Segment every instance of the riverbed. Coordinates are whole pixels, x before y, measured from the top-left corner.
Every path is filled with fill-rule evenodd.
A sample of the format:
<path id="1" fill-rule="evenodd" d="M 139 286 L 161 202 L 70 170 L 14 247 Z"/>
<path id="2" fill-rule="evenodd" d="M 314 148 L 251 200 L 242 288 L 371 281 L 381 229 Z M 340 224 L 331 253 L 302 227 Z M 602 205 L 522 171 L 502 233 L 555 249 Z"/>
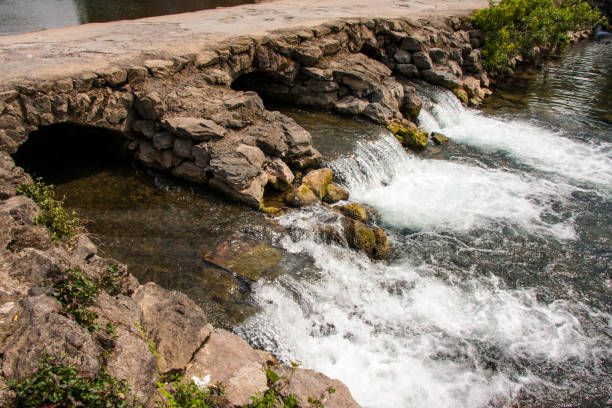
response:
<path id="1" fill-rule="evenodd" d="M 118 151 L 115 160 L 77 160 L 62 169 L 39 162 L 28 170 L 58 185 L 58 193 L 66 197 L 65 205 L 76 212 L 104 254 L 125 263 L 141 281 L 154 280 L 168 288 L 183 290 L 202 305 L 215 323 L 231 329 L 286 362 L 299 361 L 347 384 L 358 402 L 367 407 L 604 406 L 611 403 L 612 306 L 611 239 L 612 210 L 612 73 L 612 46 L 603 43 L 587 42 L 572 46 L 561 59 L 549 62 L 542 70 L 523 72 L 497 92 L 481 110 L 464 108 L 450 92 L 423 84 L 419 89 L 425 105 L 419 117 L 420 127 L 445 134 L 452 142 L 421 153 L 406 152 L 384 128 L 330 114 L 280 107 L 307 129 L 339 181 L 350 191 L 352 200 L 368 206 L 391 240 L 392 256 L 388 262 L 374 262 L 356 252 L 320 238 L 320 227 L 336 221 L 333 214 L 323 206 L 291 211 L 275 220 L 195 185 L 123 161 Z M 231 242 L 258 241 L 282 251 L 283 260 L 275 271 L 252 284 L 208 263 L 207 257 Z"/>

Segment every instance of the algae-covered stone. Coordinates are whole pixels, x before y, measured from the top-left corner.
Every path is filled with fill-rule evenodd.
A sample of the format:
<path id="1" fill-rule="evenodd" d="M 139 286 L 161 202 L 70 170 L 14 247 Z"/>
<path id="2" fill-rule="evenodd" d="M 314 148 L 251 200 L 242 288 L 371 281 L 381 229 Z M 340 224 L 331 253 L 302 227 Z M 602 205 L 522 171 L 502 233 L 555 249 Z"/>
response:
<path id="1" fill-rule="evenodd" d="M 319 200 L 309 187 L 302 183 L 300 186 L 289 191 L 285 197 L 285 201 L 290 205 L 294 207 L 300 207 L 312 205 L 316 204 Z"/>
<path id="2" fill-rule="evenodd" d="M 392 120 L 387 125 L 388 130 L 395 135 L 398 140 L 403 146 L 418 149 L 425 149 L 428 145 L 428 134 L 425 130 L 420 130 L 416 127 L 398 120 Z"/>
<path id="3" fill-rule="evenodd" d="M 322 200 L 326 193 L 328 187 L 332 180 L 333 176 L 333 171 L 329 168 L 321 168 L 323 169 L 312 170 L 304 177 L 302 181 L 304 185 L 308 186 L 317 197 Z"/>
<path id="4" fill-rule="evenodd" d="M 434 132 L 432 132 L 432 139 L 436 145 L 443 145 L 448 143 L 449 139 L 448 137 L 440 133 Z"/>
<path id="5" fill-rule="evenodd" d="M 362 222 L 346 217 L 342 219 L 342 223 L 346 240 L 349 246 L 363 252 L 370 257 L 373 257 L 376 244 L 376 235 L 372 229 Z"/>
<path id="6" fill-rule="evenodd" d="M 463 89 L 456 88 L 458 89 L 453 89 L 453 92 L 458 99 L 464 104 L 467 104 L 468 102 L 468 96 L 467 92 Z"/>
<path id="7" fill-rule="evenodd" d="M 339 201 L 346 200 L 349 198 L 349 192 L 335 183 L 330 183 L 327 188 L 325 196 L 323 197 L 323 201 L 331 204 L 335 203 Z"/>
<path id="8" fill-rule="evenodd" d="M 388 239 L 382 228 L 377 227 L 373 229 L 375 237 L 375 242 L 376 242 L 372 257 L 375 259 L 383 260 L 388 258 L 390 255 L 390 247 Z"/>
<path id="9" fill-rule="evenodd" d="M 229 263 L 227 270 L 228 269 L 237 274 L 253 281 L 256 281 L 260 279 L 264 273 L 280 263 L 284 258 L 283 254 L 278 250 L 268 245 L 262 243 L 256 246 L 245 253 L 237 257 Z"/>
<path id="10" fill-rule="evenodd" d="M 367 212 L 358 204 L 354 203 L 350 203 L 339 207 L 338 208 L 341 213 L 347 217 L 351 218 L 358 221 L 365 222 L 367 219 Z"/>

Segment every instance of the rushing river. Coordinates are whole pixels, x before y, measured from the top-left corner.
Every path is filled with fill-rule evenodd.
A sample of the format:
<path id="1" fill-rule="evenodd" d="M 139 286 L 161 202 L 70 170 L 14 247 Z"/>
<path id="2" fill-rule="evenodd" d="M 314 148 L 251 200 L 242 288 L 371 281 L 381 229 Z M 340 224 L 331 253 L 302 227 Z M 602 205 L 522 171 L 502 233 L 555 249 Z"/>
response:
<path id="1" fill-rule="evenodd" d="M 389 262 L 374 262 L 348 249 L 322 242 L 315 231 L 335 219 L 321 206 L 287 214 L 279 221 L 292 231 L 279 242 L 289 252 L 312 257 L 319 275 L 315 280 L 286 275 L 272 282 L 260 282 L 253 295 L 263 310 L 240 326 L 238 331 L 252 342 L 273 352 L 286 362 L 296 360 L 345 382 L 362 405 L 371 407 L 602 406 L 612 404 L 612 283 L 611 264 L 612 206 L 611 45 L 590 43 L 573 47 L 561 61 L 549 63 L 542 72 L 525 74 L 507 87 L 482 111 L 464 108 L 450 92 L 432 88 L 421 90 L 426 104 L 418 119 L 426 130 L 442 132 L 453 140 L 450 145 L 422 156 L 405 152 L 393 137 L 383 130 L 375 140 L 361 142 L 352 153 L 328 162 L 355 200 L 374 208 L 391 240 L 393 257 Z"/>
<path id="2" fill-rule="evenodd" d="M 421 91 L 425 105 L 419 116 L 420 126 L 449 136 L 451 143 L 419 154 L 406 152 L 384 128 L 331 115 L 290 109 L 284 111 L 313 133 L 313 139 L 342 184 L 350 191 L 352 200 L 370 207 L 392 242 L 392 258 L 386 262 L 374 262 L 355 252 L 320 239 L 320 227 L 338 222 L 335 213 L 321 206 L 290 212 L 274 220 L 190 184 L 101 155 L 101 161 L 76 163 L 77 153 L 60 160 L 46 148 L 38 150 L 53 160 L 44 167 L 44 157 L 20 159 L 27 168 L 57 185 L 68 206 L 80 215 L 103 253 L 126 263 L 141 281 L 153 279 L 166 287 L 184 290 L 206 308 L 216 322 L 234 330 L 255 345 L 265 348 L 286 362 L 296 361 L 346 382 L 358 402 L 366 407 L 595 407 L 612 405 L 612 275 L 611 270 L 612 200 L 612 46 L 592 42 L 574 45 L 562 59 L 548 63 L 542 71 L 523 73 L 501 90 L 482 110 L 464 108 L 450 92 L 423 85 Z M 286 254 L 278 272 L 250 286 L 206 262 L 204 255 L 235 239 L 238 235 L 277 246 Z"/>

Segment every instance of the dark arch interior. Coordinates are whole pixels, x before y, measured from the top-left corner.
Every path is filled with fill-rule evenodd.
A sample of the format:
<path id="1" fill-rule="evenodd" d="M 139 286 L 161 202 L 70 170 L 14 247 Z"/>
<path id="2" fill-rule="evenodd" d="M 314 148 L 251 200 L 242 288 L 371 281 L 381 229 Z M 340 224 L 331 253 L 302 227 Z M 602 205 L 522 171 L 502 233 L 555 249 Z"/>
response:
<path id="1" fill-rule="evenodd" d="M 23 168 L 33 177 L 43 177 L 47 183 L 60 184 L 79 178 L 86 174 L 92 174 L 109 168 L 125 160 L 123 145 L 125 139 L 120 132 L 102 128 L 78 125 L 69 123 L 63 123 L 44 127 L 32 132 L 29 136 L 27 141 L 21 145 L 13 157 L 17 165 Z"/>
<path id="2" fill-rule="evenodd" d="M 257 92 L 264 102 L 266 108 L 276 107 L 276 105 L 280 103 L 285 104 L 292 102 L 290 97 L 283 97 L 282 92 L 278 91 L 286 86 L 287 90 L 292 85 L 287 85 L 271 75 L 257 71 L 238 76 L 231 84 L 231 89 L 239 91 L 253 91 Z"/>

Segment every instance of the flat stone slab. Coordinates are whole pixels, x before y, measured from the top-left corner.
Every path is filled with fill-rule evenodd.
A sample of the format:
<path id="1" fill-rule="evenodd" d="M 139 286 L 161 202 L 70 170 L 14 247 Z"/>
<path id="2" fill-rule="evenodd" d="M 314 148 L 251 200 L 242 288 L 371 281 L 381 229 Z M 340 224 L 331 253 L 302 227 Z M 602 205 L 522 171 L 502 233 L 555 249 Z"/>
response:
<path id="1" fill-rule="evenodd" d="M 26 78 L 32 80 L 71 77 L 83 73 L 102 70 L 118 66 L 126 68 L 134 65 L 143 66 L 146 61 L 162 60 L 169 61 L 174 57 L 192 54 L 204 64 L 209 63 L 210 55 L 197 58 L 199 54 L 207 50 L 214 50 L 230 39 L 234 42 L 239 37 L 251 38 L 260 37 L 282 30 L 299 27 L 313 27 L 333 20 L 364 17 L 411 18 L 438 16 L 464 15 L 488 5 L 487 0 L 426 0 L 416 1 L 394 0 L 277 0 L 250 5 L 134 20 L 92 24 L 0 37 L 0 90 Z"/>

